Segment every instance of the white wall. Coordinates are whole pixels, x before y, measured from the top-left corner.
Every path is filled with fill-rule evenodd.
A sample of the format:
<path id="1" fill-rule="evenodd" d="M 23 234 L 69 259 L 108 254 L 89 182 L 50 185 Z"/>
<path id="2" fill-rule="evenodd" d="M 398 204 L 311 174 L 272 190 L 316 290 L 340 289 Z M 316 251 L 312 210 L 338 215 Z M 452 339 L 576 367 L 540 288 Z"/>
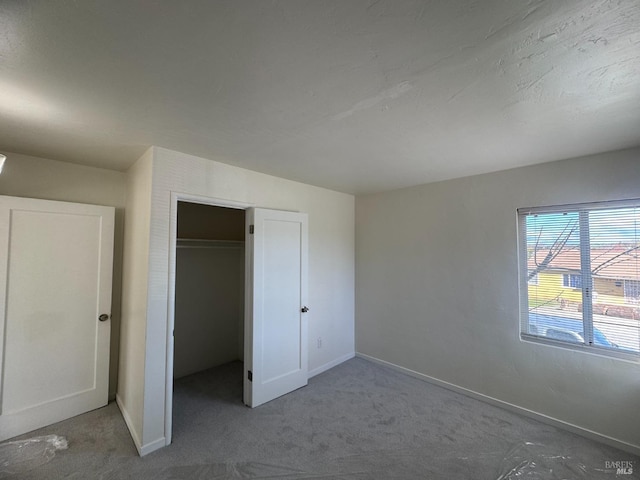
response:
<path id="1" fill-rule="evenodd" d="M 146 338 L 144 344 L 136 335 L 136 344 L 132 348 L 145 349 L 144 398 L 142 429 L 138 420 L 129 424 L 139 438 L 138 446 L 143 455 L 165 445 L 165 395 L 169 260 L 170 216 L 171 192 L 217 198 L 269 208 L 302 211 L 309 214 L 309 360 L 310 375 L 316 374 L 353 356 L 354 346 L 354 202 L 353 196 L 278 178 L 161 148 L 155 147 L 149 151 L 153 154 L 151 212 L 149 245 L 148 300 L 146 314 Z M 316 343 L 318 336 L 323 338 L 323 348 L 317 349 Z M 128 272 L 137 278 L 139 273 Z M 144 241 L 141 233 L 137 241 Z"/>
<path id="2" fill-rule="evenodd" d="M 176 254 L 175 307 L 174 342 L 174 378 L 178 378 L 236 360 L 243 360 L 243 353 L 241 335 L 243 329 L 244 273 L 244 242 L 179 242 Z"/>
<path id="3" fill-rule="evenodd" d="M 120 311 L 122 288 L 122 260 L 126 177 L 124 173 L 13 153 L 3 151 L 8 157 L 0 178 L 0 195 L 4 195 L 111 206 L 115 207 L 114 258 L 112 304 L 109 392 L 110 399 L 115 396 L 117 382 L 119 337 L 121 316 Z"/>
<path id="4" fill-rule="evenodd" d="M 640 149 L 635 149 L 475 176 L 356 198 L 356 335 L 358 352 L 620 441 L 636 449 L 640 448 L 640 431 L 637 423 L 640 394 L 640 364 L 602 357 L 571 350 L 524 342 L 519 340 L 519 299 L 516 209 L 522 207 L 631 198 L 640 198 Z"/>
<path id="5" fill-rule="evenodd" d="M 149 241 L 151 206 L 152 164 L 153 156 L 151 148 L 127 171 L 127 192 L 125 220 L 123 275 L 122 317 L 120 343 L 120 356 L 117 401 L 137 447 L 141 445 L 142 437 L 145 366 L 145 347 L 147 340 L 147 330 L 149 250 Z"/>

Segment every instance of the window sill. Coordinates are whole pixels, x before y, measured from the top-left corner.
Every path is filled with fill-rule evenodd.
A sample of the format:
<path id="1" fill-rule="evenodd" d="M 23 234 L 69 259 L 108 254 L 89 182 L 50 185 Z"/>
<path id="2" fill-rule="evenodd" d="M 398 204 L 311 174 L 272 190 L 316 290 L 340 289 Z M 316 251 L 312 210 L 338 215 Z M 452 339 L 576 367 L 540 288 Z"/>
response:
<path id="1" fill-rule="evenodd" d="M 520 340 L 524 342 L 559 348 L 612 359 L 625 361 L 636 364 L 640 363 L 640 352 L 627 351 L 615 348 L 602 347 L 580 343 L 574 343 L 551 339 L 545 337 L 524 333 L 520 333 Z"/>

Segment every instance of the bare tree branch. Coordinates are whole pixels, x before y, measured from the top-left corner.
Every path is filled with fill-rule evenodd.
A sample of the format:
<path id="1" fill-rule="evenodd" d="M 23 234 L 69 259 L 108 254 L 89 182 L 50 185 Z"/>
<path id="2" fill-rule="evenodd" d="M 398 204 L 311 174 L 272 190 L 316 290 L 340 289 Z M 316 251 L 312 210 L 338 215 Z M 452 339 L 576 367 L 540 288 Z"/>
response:
<path id="1" fill-rule="evenodd" d="M 546 269 L 550 264 L 563 250 L 571 236 L 577 228 L 577 221 L 573 221 L 566 224 L 563 229 L 550 247 L 544 259 L 539 264 L 537 260 L 537 254 L 539 242 L 542 235 L 543 225 L 540 229 L 534 249 L 534 263 L 537 267 L 530 271 L 527 278 L 529 281 L 533 278 L 540 272 Z M 566 229 L 570 229 L 568 234 Z"/>
<path id="2" fill-rule="evenodd" d="M 608 250 L 603 251 L 596 256 L 591 258 L 591 263 L 593 264 L 595 260 L 596 260 L 601 257 L 614 250 L 616 250 L 615 249 L 617 245 L 614 245 L 607 249 Z"/>
<path id="3" fill-rule="evenodd" d="M 592 267 L 592 273 L 595 274 L 599 271 L 608 266 L 620 263 L 630 259 L 624 258 L 619 258 L 625 255 L 629 254 L 634 251 L 640 249 L 640 245 L 632 247 L 620 253 L 605 261 L 601 264 L 596 267 Z M 633 255 L 631 259 L 638 259 L 638 255 Z"/>
<path id="4" fill-rule="evenodd" d="M 562 294 L 565 293 L 561 291 L 557 296 L 542 303 L 534 307 L 529 308 L 529 310 L 530 312 L 540 307 L 548 305 L 558 300 L 562 297 Z"/>

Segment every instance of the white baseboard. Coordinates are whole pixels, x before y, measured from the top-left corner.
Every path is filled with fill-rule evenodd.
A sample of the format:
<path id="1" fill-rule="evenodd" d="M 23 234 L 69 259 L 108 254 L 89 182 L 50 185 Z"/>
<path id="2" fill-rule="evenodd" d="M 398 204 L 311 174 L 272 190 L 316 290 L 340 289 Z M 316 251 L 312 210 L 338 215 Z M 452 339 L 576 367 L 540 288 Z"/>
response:
<path id="1" fill-rule="evenodd" d="M 133 426 L 132 420 L 119 395 L 116 393 L 116 401 L 133 441 L 139 456 L 144 456 L 167 445 L 164 437 L 147 444 L 142 445 L 137 433 Z"/>
<path id="2" fill-rule="evenodd" d="M 163 437 L 142 446 L 140 450 L 140 456 L 144 456 L 166 446 L 166 440 L 164 436 Z"/>
<path id="3" fill-rule="evenodd" d="M 355 353 L 357 357 L 388 367 L 392 369 L 441 387 L 476 399 L 484 402 L 525 416 L 541 422 L 576 434 L 619 449 L 632 454 L 640 456 L 640 446 L 628 443 L 618 439 L 592 431 L 522 407 L 458 386 L 395 364 L 361 353 Z"/>
<path id="4" fill-rule="evenodd" d="M 140 456 L 142 456 L 141 449 L 141 443 L 133 424 L 132 420 L 119 395 L 116 393 L 116 403 L 121 413 L 127 427 L 131 436 L 137 451 Z"/>
<path id="5" fill-rule="evenodd" d="M 308 372 L 308 378 L 311 378 L 324 372 L 346 361 L 355 357 L 355 351 L 350 353 L 342 356 L 327 363 Z"/>
<path id="6" fill-rule="evenodd" d="M 138 453 L 141 457 L 166 446 L 166 439 L 163 437 L 156 440 L 148 444 L 142 445 L 129 414 L 124 406 L 120 396 L 116 394 L 115 399 L 131 436 Z M 346 361 L 355 357 L 355 352 L 351 352 L 308 372 L 308 378 L 311 378 L 324 372 Z"/>

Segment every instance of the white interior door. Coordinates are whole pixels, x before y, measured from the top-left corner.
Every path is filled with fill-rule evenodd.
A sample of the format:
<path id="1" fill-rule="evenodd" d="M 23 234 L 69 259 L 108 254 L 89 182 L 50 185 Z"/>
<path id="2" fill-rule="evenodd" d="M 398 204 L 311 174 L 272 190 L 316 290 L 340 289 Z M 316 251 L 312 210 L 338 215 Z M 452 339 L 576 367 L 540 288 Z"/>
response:
<path id="1" fill-rule="evenodd" d="M 0 441 L 65 419 L 107 404 L 114 219 L 114 208 L 70 203 L 0 196 Z"/>
<path id="2" fill-rule="evenodd" d="M 252 408 L 306 385 L 308 380 L 307 323 L 306 307 L 307 297 L 307 267 L 308 259 L 307 246 L 308 238 L 307 215 L 293 212 L 256 209 L 247 210 L 246 265 L 245 354 L 244 403 Z"/>

